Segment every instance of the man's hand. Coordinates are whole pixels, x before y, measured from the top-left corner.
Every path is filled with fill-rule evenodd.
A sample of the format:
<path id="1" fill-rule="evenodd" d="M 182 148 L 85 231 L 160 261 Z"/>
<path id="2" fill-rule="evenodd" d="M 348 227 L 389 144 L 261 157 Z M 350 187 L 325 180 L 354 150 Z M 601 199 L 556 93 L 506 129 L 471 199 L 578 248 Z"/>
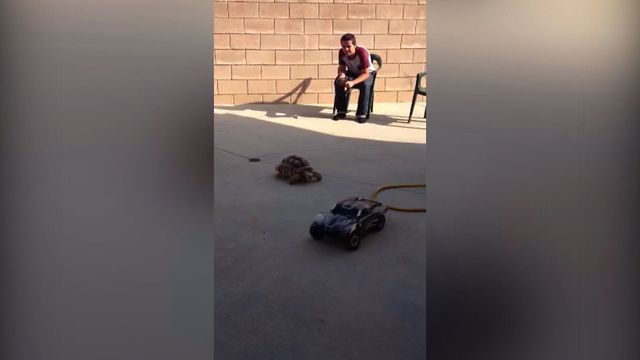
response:
<path id="1" fill-rule="evenodd" d="M 337 77 L 336 81 L 337 79 L 338 84 L 342 85 L 345 91 L 346 92 L 350 91 L 354 84 L 353 85 L 353 81 L 349 81 L 347 80 L 347 76 L 343 73 L 342 73 Z"/>
<path id="2" fill-rule="evenodd" d="M 354 81 L 347 81 L 344 83 L 345 87 L 345 91 L 350 91 L 354 85 L 353 82 Z"/>

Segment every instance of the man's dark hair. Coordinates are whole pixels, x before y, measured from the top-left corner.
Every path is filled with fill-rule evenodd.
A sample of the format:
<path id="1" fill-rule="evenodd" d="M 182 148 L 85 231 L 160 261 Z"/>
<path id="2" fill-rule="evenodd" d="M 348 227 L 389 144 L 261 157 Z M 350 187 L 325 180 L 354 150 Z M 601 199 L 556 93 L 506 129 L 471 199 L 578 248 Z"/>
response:
<path id="1" fill-rule="evenodd" d="M 345 41 L 351 41 L 355 46 L 356 42 L 356 36 L 350 33 L 347 33 L 342 36 L 340 41 L 342 42 Z"/>

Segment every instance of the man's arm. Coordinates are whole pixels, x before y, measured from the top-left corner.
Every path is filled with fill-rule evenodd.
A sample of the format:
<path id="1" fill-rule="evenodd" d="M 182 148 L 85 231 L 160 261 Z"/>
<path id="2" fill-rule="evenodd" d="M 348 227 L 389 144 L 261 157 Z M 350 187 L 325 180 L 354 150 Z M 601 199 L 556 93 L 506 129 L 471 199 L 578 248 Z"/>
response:
<path id="1" fill-rule="evenodd" d="M 338 71 L 337 78 L 342 78 L 346 77 L 346 69 L 345 65 L 341 64 L 338 67 Z"/>
<path id="2" fill-rule="evenodd" d="M 351 86 L 355 85 L 364 81 L 368 79 L 370 75 L 368 69 L 369 68 L 364 68 L 359 76 L 354 79 L 351 81 L 350 82 L 352 83 Z"/>
<path id="3" fill-rule="evenodd" d="M 358 84 L 367 80 L 370 76 L 369 71 L 370 64 L 368 60 L 369 56 L 369 53 L 365 51 L 361 48 L 357 48 L 360 49 L 358 55 L 360 58 L 362 68 L 361 69 L 361 73 L 354 79 L 344 84 L 349 89 Z"/>
<path id="4" fill-rule="evenodd" d="M 358 84 L 368 79 L 370 75 L 368 68 L 364 68 L 359 76 L 352 80 L 345 83 L 345 86 L 349 89 Z"/>

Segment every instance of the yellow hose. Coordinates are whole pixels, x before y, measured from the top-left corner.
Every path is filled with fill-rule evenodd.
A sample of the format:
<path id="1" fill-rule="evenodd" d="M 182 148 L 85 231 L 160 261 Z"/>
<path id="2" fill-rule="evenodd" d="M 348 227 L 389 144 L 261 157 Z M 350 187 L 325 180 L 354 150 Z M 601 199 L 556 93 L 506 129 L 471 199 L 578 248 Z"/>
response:
<path id="1" fill-rule="evenodd" d="M 381 192 L 388 189 L 401 188 L 408 188 L 425 187 L 426 189 L 426 184 L 401 184 L 397 185 L 382 186 L 372 193 L 370 199 L 375 201 L 377 195 Z M 405 212 L 426 212 L 426 208 L 400 208 L 386 205 L 388 209 L 396 211 Z"/>

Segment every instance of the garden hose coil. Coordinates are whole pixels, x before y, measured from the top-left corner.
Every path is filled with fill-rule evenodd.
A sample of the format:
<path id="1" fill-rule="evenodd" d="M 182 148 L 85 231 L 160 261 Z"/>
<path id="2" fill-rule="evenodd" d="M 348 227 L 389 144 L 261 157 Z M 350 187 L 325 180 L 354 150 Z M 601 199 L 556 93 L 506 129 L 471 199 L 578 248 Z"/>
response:
<path id="1" fill-rule="evenodd" d="M 426 189 L 426 184 L 400 184 L 398 185 L 393 185 L 383 186 L 374 191 L 370 197 L 370 199 L 375 201 L 377 195 L 381 192 L 385 190 L 399 188 L 410 188 L 425 187 Z M 426 208 L 401 208 L 393 206 L 386 205 L 388 209 L 396 211 L 405 212 L 426 212 Z"/>

